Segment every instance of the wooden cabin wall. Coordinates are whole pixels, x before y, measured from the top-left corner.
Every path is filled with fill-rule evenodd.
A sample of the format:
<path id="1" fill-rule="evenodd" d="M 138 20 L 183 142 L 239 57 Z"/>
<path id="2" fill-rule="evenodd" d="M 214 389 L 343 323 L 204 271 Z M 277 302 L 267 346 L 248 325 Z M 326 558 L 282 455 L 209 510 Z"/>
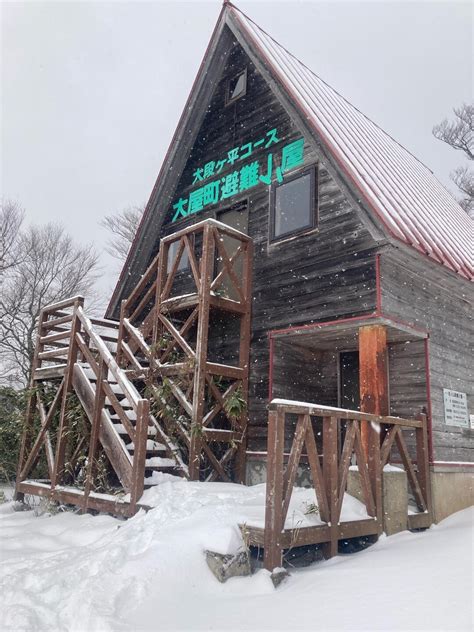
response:
<path id="1" fill-rule="evenodd" d="M 351 317 L 374 312 L 375 306 L 375 243 L 339 187 L 321 162 L 319 168 L 319 230 L 276 244 L 269 244 L 269 187 L 262 184 L 248 191 L 248 196 L 236 196 L 190 218 L 171 223 L 173 212 L 169 205 L 161 236 L 172 233 L 189 224 L 200 221 L 242 200 L 247 200 L 249 216 L 249 234 L 254 242 L 252 332 L 250 366 L 249 412 L 250 420 L 249 449 L 262 449 L 266 437 L 269 364 L 268 330 L 306 323 Z M 289 142 L 302 136 L 265 82 L 253 66 L 241 48 L 236 44 L 213 97 L 187 164 L 176 188 L 173 204 L 179 197 L 187 197 L 193 180 L 192 174 L 197 167 L 226 154 L 229 149 L 264 135 L 269 129 L 277 128 L 279 137 Z M 247 95 L 224 108 L 226 80 L 246 65 L 248 69 Z M 318 162 L 318 151 L 312 140 L 305 139 L 305 165 Z M 224 355 L 239 342 L 227 331 L 224 340 L 215 340 Z M 220 336 L 225 329 L 225 323 L 214 329 Z M 277 155 L 282 145 L 274 145 Z"/>
<path id="2" fill-rule="evenodd" d="M 474 412 L 474 351 L 473 289 L 471 283 L 459 276 L 429 261 L 424 257 L 409 253 L 404 249 L 382 252 L 381 265 L 382 308 L 384 314 L 397 317 L 429 332 L 429 351 L 434 457 L 436 461 L 461 461 L 472 462 L 474 458 L 474 430 L 445 425 L 444 414 L 443 387 L 466 393 L 470 412 Z"/>
<path id="3" fill-rule="evenodd" d="M 291 343 L 276 341 L 273 368 L 273 397 L 318 403 L 324 405 L 337 406 L 338 400 L 338 380 L 337 354 L 331 351 L 306 349 Z"/>
<path id="4" fill-rule="evenodd" d="M 390 411 L 391 415 L 407 418 L 415 418 L 427 405 L 427 396 L 425 370 L 425 363 L 424 340 L 389 343 L 388 351 L 389 391 Z"/>

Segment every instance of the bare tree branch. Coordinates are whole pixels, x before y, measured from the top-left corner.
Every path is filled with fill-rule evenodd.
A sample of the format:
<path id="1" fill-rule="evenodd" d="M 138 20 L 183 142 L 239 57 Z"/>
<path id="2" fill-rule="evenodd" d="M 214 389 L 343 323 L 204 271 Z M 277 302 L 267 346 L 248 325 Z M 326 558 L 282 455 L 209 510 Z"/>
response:
<path id="1" fill-rule="evenodd" d="M 433 127 L 433 135 L 438 139 L 446 143 L 457 150 L 463 151 L 469 160 L 474 160 L 474 104 L 463 104 L 461 107 L 453 109 L 456 119 L 450 122 L 446 119 Z"/>
<path id="2" fill-rule="evenodd" d="M 469 160 L 474 160 L 474 104 L 463 104 L 461 107 L 453 109 L 455 116 L 455 120 L 450 122 L 446 118 L 439 124 L 433 127 L 433 135 L 438 139 L 446 143 L 456 150 L 462 151 Z M 463 166 L 458 168 L 451 174 L 451 178 L 463 195 L 458 201 L 464 210 L 472 217 L 474 217 L 474 173 L 467 167 Z"/>
<path id="3" fill-rule="evenodd" d="M 18 244 L 20 234 L 20 230 L 24 216 L 24 212 L 18 204 L 9 200 L 2 200 L 0 210 L 0 285 L 5 272 L 16 264 L 20 255 Z"/>
<path id="4" fill-rule="evenodd" d="M 99 224 L 109 231 L 112 235 L 108 242 L 106 249 L 109 254 L 114 257 L 121 260 L 125 260 L 133 240 L 135 236 L 144 211 L 144 207 L 132 206 L 124 209 L 115 215 L 107 215 Z"/>
<path id="5" fill-rule="evenodd" d="M 31 227 L 21 232 L 18 238 L 17 247 L 20 256 L 16 264 L 5 273 L 0 300 L 0 362 L 3 368 L 3 379 L 24 384 L 29 382 L 31 361 L 34 352 L 36 332 L 40 310 L 46 305 L 77 294 L 93 295 L 93 286 L 98 274 L 98 256 L 91 246 L 78 246 L 62 227 L 52 224 L 40 227 Z"/>

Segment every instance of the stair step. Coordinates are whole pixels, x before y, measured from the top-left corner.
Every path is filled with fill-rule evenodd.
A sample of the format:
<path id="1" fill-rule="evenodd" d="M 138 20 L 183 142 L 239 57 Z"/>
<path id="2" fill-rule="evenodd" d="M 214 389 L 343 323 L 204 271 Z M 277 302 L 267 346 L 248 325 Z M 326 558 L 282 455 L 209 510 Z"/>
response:
<path id="1" fill-rule="evenodd" d="M 146 448 L 147 452 L 152 451 L 160 452 L 161 451 L 166 451 L 166 446 L 163 444 L 153 440 L 149 439 L 147 441 Z M 134 451 L 135 446 L 133 442 L 131 442 L 125 446 L 130 451 Z"/>
<path id="2" fill-rule="evenodd" d="M 114 427 L 120 435 L 128 435 L 128 433 L 125 427 L 120 423 L 114 423 Z M 152 437 L 156 435 L 156 430 L 153 426 L 149 426 L 148 429 L 148 437 Z"/>
<path id="3" fill-rule="evenodd" d="M 146 459 L 145 464 L 146 468 L 176 468 L 176 463 L 173 459 L 156 456 Z"/>

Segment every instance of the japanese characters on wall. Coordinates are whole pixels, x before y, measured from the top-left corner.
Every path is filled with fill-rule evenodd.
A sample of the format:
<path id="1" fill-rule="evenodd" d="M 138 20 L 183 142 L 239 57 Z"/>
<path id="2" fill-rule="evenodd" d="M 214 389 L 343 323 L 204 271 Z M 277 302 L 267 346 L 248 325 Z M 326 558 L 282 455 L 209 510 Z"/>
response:
<path id="1" fill-rule="evenodd" d="M 281 144 L 277 129 L 273 128 L 266 132 L 263 138 L 247 142 L 228 151 L 226 156 L 210 161 L 196 169 L 193 174 L 194 179 L 192 185 L 197 188 L 192 189 L 187 198 L 180 198 L 173 206 L 173 212 L 172 222 L 199 212 L 212 205 L 246 191 L 262 183 L 268 186 L 275 180 L 279 183 L 283 182 L 285 174 L 304 163 L 304 138 L 300 138 L 282 146 L 281 150 L 272 146 Z M 262 149 L 268 150 L 261 160 L 252 159 L 253 154 Z M 225 175 L 220 176 L 221 172 L 230 167 L 235 169 Z"/>
<path id="2" fill-rule="evenodd" d="M 469 422 L 467 402 L 467 398 L 466 393 L 459 392 L 448 389 L 443 389 L 445 421 L 446 424 L 468 428 L 469 426 Z"/>

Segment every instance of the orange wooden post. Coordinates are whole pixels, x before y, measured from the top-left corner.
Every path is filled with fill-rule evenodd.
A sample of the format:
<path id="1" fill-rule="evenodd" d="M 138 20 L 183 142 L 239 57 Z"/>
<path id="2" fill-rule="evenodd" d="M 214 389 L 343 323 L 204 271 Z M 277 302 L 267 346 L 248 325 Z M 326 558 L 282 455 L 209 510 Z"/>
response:
<path id="1" fill-rule="evenodd" d="M 284 527 L 283 517 L 284 439 L 285 415 L 284 410 L 269 411 L 268 432 L 268 450 L 266 492 L 265 522 L 264 539 L 264 567 L 271 572 L 282 565 L 282 531 Z"/>
<path id="2" fill-rule="evenodd" d="M 386 327 L 382 325 L 368 325 L 359 328 L 360 405 L 361 411 L 379 415 L 388 415 L 389 410 L 388 395 L 387 352 L 387 340 Z M 362 447 L 367 459 L 369 473 L 375 501 L 377 517 L 381 520 L 382 516 L 382 477 L 380 453 L 381 428 L 379 424 L 362 421 L 361 426 Z"/>

